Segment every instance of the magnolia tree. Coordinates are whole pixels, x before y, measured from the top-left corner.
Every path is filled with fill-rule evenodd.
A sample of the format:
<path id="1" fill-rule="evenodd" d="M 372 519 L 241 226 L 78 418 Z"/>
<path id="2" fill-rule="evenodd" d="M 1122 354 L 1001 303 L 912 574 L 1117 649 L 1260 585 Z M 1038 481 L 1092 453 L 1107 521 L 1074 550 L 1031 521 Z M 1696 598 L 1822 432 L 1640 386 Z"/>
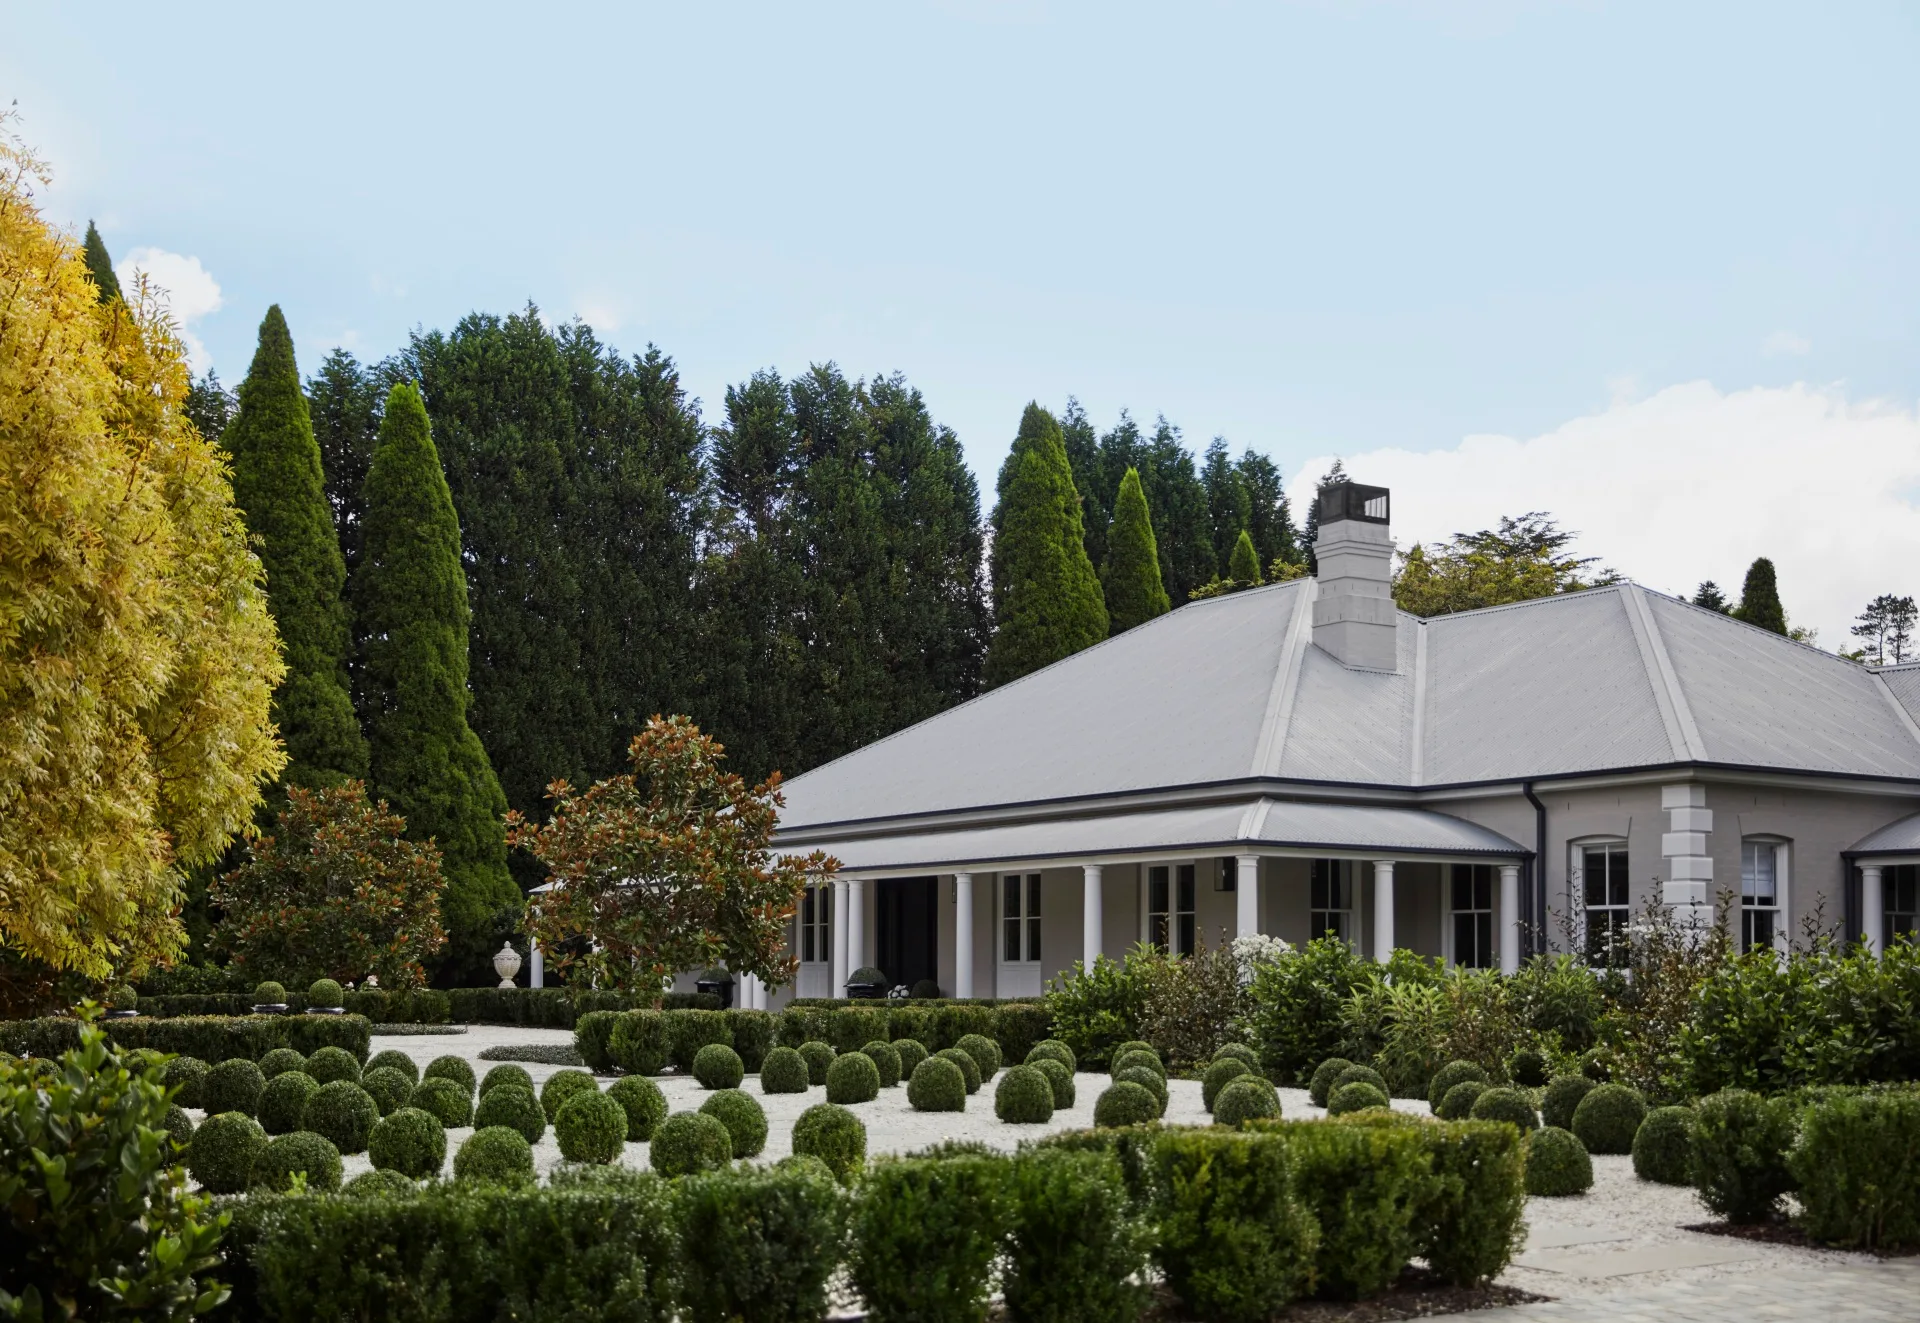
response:
<path id="1" fill-rule="evenodd" d="M 372 972 L 388 988 L 405 989 L 424 983 L 422 961 L 445 945 L 438 909 L 444 884 L 438 847 L 405 839 L 406 821 L 383 801 L 369 803 L 362 782 L 316 791 L 289 785 L 277 832 L 251 843 L 245 863 L 211 887 L 211 898 L 225 913 L 212 938 L 216 948 L 229 952 L 235 964 L 261 977 L 303 984 L 313 978 L 359 979 Z"/>
<path id="2" fill-rule="evenodd" d="M 544 895 L 530 927 L 564 972 L 591 977 L 597 986 L 658 990 L 678 971 L 719 964 L 777 986 L 792 980 L 797 964 L 787 949 L 787 927 L 809 878 L 836 870 L 838 862 L 817 851 L 803 858 L 775 855 L 770 843 L 782 805 L 777 772 L 755 787 L 723 769 L 724 749 L 684 716 L 654 717 L 630 745 L 631 773 L 606 779 L 579 793 L 562 780 L 549 786 L 553 815 L 543 825 L 509 814 L 509 840 L 545 864 L 558 886 Z"/>

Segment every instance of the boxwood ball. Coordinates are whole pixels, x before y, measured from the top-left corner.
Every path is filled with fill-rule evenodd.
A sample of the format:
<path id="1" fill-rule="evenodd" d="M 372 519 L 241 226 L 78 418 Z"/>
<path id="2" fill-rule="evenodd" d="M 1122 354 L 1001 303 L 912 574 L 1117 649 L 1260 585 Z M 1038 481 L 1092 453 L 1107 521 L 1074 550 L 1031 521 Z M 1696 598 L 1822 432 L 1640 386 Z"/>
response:
<path id="1" fill-rule="evenodd" d="M 998 1073 L 1003 1063 L 1002 1054 L 996 1042 L 992 1039 L 978 1033 L 970 1033 L 961 1036 L 955 1043 L 955 1047 L 973 1057 L 979 1068 L 982 1081 L 990 1080 Z"/>
<path id="2" fill-rule="evenodd" d="M 1327 1110 L 1330 1116 L 1338 1116 L 1372 1108 L 1384 1108 L 1390 1106 L 1390 1100 L 1384 1090 L 1364 1080 L 1357 1080 L 1335 1088 L 1328 1101 Z"/>
<path id="3" fill-rule="evenodd" d="M 658 1086 L 648 1077 L 629 1075 L 616 1080 L 607 1090 L 607 1095 L 622 1107 L 628 1118 L 627 1140 L 634 1142 L 648 1142 L 669 1110 L 667 1100 Z"/>
<path id="4" fill-rule="evenodd" d="M 1156 1072 L 1141 1065 L 1128 1065 L 1112 1077 L 1115 1083 L 1130 1082 L 1140 1085 L 1155 1098 L 1157 1115 L 1164 1115 L 1167 1102 L 1167 1086 L 1165 1080 Z"/>
<path id="5" fill-rule="evenodd" d="M 1131 1081 L 1118 1081 L 1105 1088 L 1096 1100 L 1094 1110 L 1094 1122 L 1097 1127 L 1120 1127 L 1144 1124 L 1158 1119 L 1159 1111 L 1154 1095 L 1139 1084 Z"/>
<path id="6" fill-rule="evenodd" d="M 504 1084 L 513 1084 L 531 1093 L 536 1093 L 535 1085 L 530 1074 L 523 1066 L 513 1063 L 500 1063 L 491 1067 L 478 1086 L 478 1095 L 483 1098 L 491 1089 Z"/>
<path id="7" fill-rule="evenodd" d="M 1565 1074 L 1555 1076 L 1549 1081 L 1542 1097 L 1541 1116 L 1546 1125 L 1571 1131 L 1573 1115 L 1580 1101 L 1597 1086 L 1596 1082 L 1581 1074 Z"/>
<path id="8" fill-rule="evenodd" d="M 288 999 L 284 986 L 280 982 L 268 980 L 255 985 L 253 993 L 254 1005 L 284 1005 Z"/>
<path id="9" fill-rule="evenodd" d="M 268 1080 L 260 1095 L 257 1110 L 262 1127 L 269 1136 L 280 1136 L 304 1130 L 303 1119 L 308 1103 L 320 1087 L 312 1078 L 298 1070 L 278 1075 Z"/>
<path id="10" fill-rule="evenodd" d="M 1142 1051 L 1154 1056 L 1158 1061 L 1158 1052 L 1152 1045 L 1142 1040 L 1129 1040 L 1116 1046 L 1110 1054 L 1110 1062 L 1131 1051 Z"/>
<path id="11" fill-rule="evenodd" d="M 860 1051 L 836 1057 L 828 1072 L 826 1090 L 829 1103 L 847 1104 L 868 1102 L 877 1097 L 880 1089 L 880 1073 L 872 1058 Z"/>
<path id="12" fill-rule="evenodd" d="M 1258 1055 L 1253 1048 L 1244 1043 L 1233 1042 L 1224 1044 L 1217 1049 L 1210 1060 L 1210 1064 L 1228 1059 L 1237 1059 L 1243 1061 L 1252 1073 L 1260 1073 Z"/>
<path id="13" fill-rule="evenodd" d="M 405 1106 L 430 1112 L 449 1128 L 465 1127 L 472 1123 L 473 1107 L 470 1091 L 462 1087 L 457 1081 L 441 1077 L 428 1077 L 410 1092 Z"/>
<path id="14" fill-rule="evenodd" d="M 1560 1197 L 1581 1194 L 1591 1188 L 1593 1181 L 1592 1163 L 1587 1151 L 1575 1135 L 1557 1127 L 1546 1127 L 1530 1133 L 1525 1170 L 1525 1186 L 1529 1196 Z"/>
<path id="15" fill-rule="evenodd" d="M 445 1159 L 446 1145 L 445 1128 L 435 1114 L 417 1108 L 403 1107 L 377 1122 L 370 1133 L 367 1146 L 370 1159 L 376 1169 L 392 1171 L 414 1179 L 422 1179 L 439 1174 Z"/>
<path id="16" fill-rule="evenodd" d="M 456 1180 L 469 1183 L 514 1186 L 532 1185 L 536 1179 L 532 1147 L 520 1132 L 504 1126 L 479 1128 L 462 1143 L 454 1158 L 453 1167 Z"/>
<path id="17" fill-rule="evenodd" d="M 1118 1055 L 1113 1060 L 1110 1067 L 1111 1076 L 1117 1079 L 1122 1071 L 1128 1069 L 1144 1069 L 1164 1079 L 1166 1074 L 1164 1065 L 1156 1053 L 1136 1049 Z"/>
<path id="18" fill-rule="evenodd" d="M 1309 1085 L 1309 1099 L 1314 1106 L 1323 1108 L 1327 1106 L 1337 1078 L 1343 1072 L 1356 1064 L 1345 1058 L 1334 1057 L 1323 1061 L 1313 1072 Z"/>
<path id="19" fill-rule="evenodd" d="M 769 1129 L 766 1115 L 760 1104 L 750 1094 L 738 1089 L 718 1090 L 703 1101 L 699 1111 L 720 1121 L 728 1130 L 731 1142 L 731 1156 L 736 1159 L 754 1158 L 763 1151 Z"/>
<path id="20" fill-rule="evenodd" d="M 977 1062 L 973 1056 L 957 1048 L 947 1048 L 935 1053 L 936 1057 L 950 1061 L 960 1069 L 964 1078 L 967 1094 L 971 1095 L 978 1090 L 982 1082 Z"/>
<path id="21" fill-rule="evenodd" d="M 569 1069 L 559 1071 L 548 1078 L 541 1089 L 540 1100 L 549 1122 L 553 1121 L 561 1107 L 576 1094 L 590 1090 L 597 1090 L 597 1085 L 592 1075 L 585 1071 Z"/>
<path id="22" fill-rule="evenodd" d="M 810 1085 L 810 1075 L 806 1061 L 799 1051 L 785 1046 L 770 1049 L 763 1060 L 760 1076 L 762 1092 L 766 1094 L 805 1093 Z"/>
<path id="23" fill-rule="evenodd" d="M 1644 1096 L 1636 1089 L 1617 1083 L 1602 1083 L 1592 1090 L 1576 1105 L 1571 1130 L 1591 1154 L 1626 1154 L 1632 1151 L 1634 1136 L 1648 1113 Z"/>
<path id="24" fill-rule="evenodd" d="M 732 1158 L 732 1137 L 724 1124 L 713 1116 L 700 1112 L 677 1112 L 666 1117 L 657 1128 L 649 1149 L 649 1160 L 653 1170 L 665 1177 L 684 1176 L 725 1166 Z"/>
<path id="25" fill-rule="evenodd" d="M 345 1155 L 365 1151 L 372 1128 L 381 1119 L 377 1104 L 360 1084 L 345 1080 L 337 1080 L 321 1086 L 308 1101 L 304 1115 L 304 1128 L 326 1137 Z"/>
<path id="26" fill-rule="evenodd" d="M 881 1088 L 890 1088 L 900 1083 L 902 1063 L 898 1050 L 889 1042 L 874 1039 L 860 1049 L 861 1053 L 871 1059 L 878 1070 Z"/>
<path id="27" fill-rule="evenodd" d="M 194 1132 L 187 1163 L 190 1174 L 208 1192 L 216 1194 L 235 1194 L 247 1189 L 255 1159 L 268 1143 L 266 1133 L 251 1116 L 238 1112 L 225 1112 L 208 1117 Z"/>
<path id="28" fill-rule="evenodd" d="M 308 988 L 308 1006 L 331 1009 L 341 1007 L 343 999 L 343 991 L 340 982 L 329 978 L 323 978 L 313 982 Z"/>
<path id="29" fill-rule="evenodd" d="M 420 1076 L 419 1067 L 407 1053 L 394 1049 L 384 1049 L 370 1057 L 363 1072 L 363 1081 L 365 1071 L 381 1068 L 388 1068 L 396 1070 L 406 1077 L 410 1085 L 418 1083 Z"/>
<path id="30" fill-rule="evenodd" d="M 1053 1089 L 1045 1074 L 1032 1066 L 1018 1065 L 1007 1070 L 996 1086 L 994 1098 L 995 1114 L 1002 1122 L 1016 1124 L 1040 1124 L 1050 1120 L 1054 1110 Z"/>
<path id="31" fill-rule="evenodd" d="M 192 1121 L 185 1109 L 176 1104 L 169 1104 L 164 1119 L 163 1124 L 177 1150 L 182 1153 L 186 1152 L 190 1145 L 194 1129 Z"/>
<path id="32" fill-rule="evenodd" d="M 476 1079 L 472 1065 L 462 1057 L 448 1054 L 437 1057 L 428 1065 L 423 1073 L 423 1079 L 446 1079 L 457 1083 L 470 1098 L 474 1095 Z"/>
<path id="33" fill-rule="evenodd" d="M 1238 1077 L 1227 1084 L 1216 1099 L 1213 1113 L 1215 1124 L 1237 1130 L 1245 1120 L 1261 1117 L 1277 1117 L 1282 1113 L 1277 1091 L 1273 1085 L 1262 1077 L 1250 1074 Z"/>
<path id="34" fill-rule="evenodd" d="M 1427 1097 L 1431 1108 L 1437 1113 L 1442 1101 L 1455 1085 L 1467 1081 L 1475 1081 L 1485 1085 L 1491 1083 L 1486 1071 L 1475 1062 L 1456 1060 L 1445 1064 L 1435 1073 L 1430 1081 Z"/>
<path id="35" fill-rule="evenodd" d="M 381 1066 L 368 1069 L 361 1078 L 361 1086 L 372 1096 L 381 1115 L 387 1115 L 400 1106 L 404 1106 L 414 1087 L 405 1074 L 392 1067 Z"/>
<path id="36" fill-rule="evenodd" d="M 818 1041 L 809 1041 L 802 1044 L 798 1051 L 807 1065 L 809 1074 L 809 1084 L 814 1087 L 823 1086 L 826 1082 L 827 1072 L 836 1056 L 835 1049 L 827 1043 Z"/>
<path id="37" fill-rule="evenodd" d="M 554 1122 L 555 1133 L 563 1157 L 572 1162 L 609 1163 L 620 1155 L 626 1139 L 628 1119 L 625 1109 L 610 1097 L 596 1089 L 577 1093 L 562 1106 Z"/>
<path id="38" fill-rule="evenodd" d="M 1452 1121 L 1470 1118 L 1475 1101 L 1491 1087 L 1486 1082 L 1468 1079 L 1460 1081 L 1449 1088 L 1435 1112 L 1440 1119 Z"/>
<path id="39" fill-rule="evenodd" d="M 854 1113 L 832 1103 L 821 1103 L 808 1108 L 796 1121 L 792 1136 L 792 1146 L 794 1154 L 814 1156 L 825 1163 L 839 1181 L 845 1182 L 864 1165 L 867 1147 L 866 1127 Z"/>
<path id="40" fill-rule="evenodd" d="M 890 1044 L 900 1057 L 901 1065 L 900 1078 L 904 1081 L 910 1079 L 915 1068 L 930 1055 L 926 1046 L 917 1040 L 908 1038 L 894 1041 Z"/>
<path id="41" fill-rule="evenodd" d="M 1074 1107 L 1076 1094 L 1074 1075 L 1069 1068 L 1053 1057 L 1046 1057 L 1027 1063 L 1046 1077 L 1052 1090 L 1055 1110 Z"/>
<path id="42" fill-rule="evenodd" d="M 1025 1060 L 1025 1064 L 1035 1064 L 1042 1059 L 1050 1059 L 1055 1060 L 1065 1067 L 1070 1074 L 1077 1071 L 1077 1059 L 1070 1046 L 1058 1039 L 1045 1039 L 1035 1044 L 1029 1051 Z"/>
<path id="43" fill-rule="evenodd" d="M 732 1047 L 717 1043 L 708 1043 L 698 1050 L 693 1061 L 693 1075 L 698 1082 L 708 1089 L 736 1089 L 744 1076 L 744 1064 Z"/>
<path id="44" fill-rule="evenodd" d="M 326 1138 L 309 1131 L 294 1131 L 271 1139 L 254 1160 L 250 1182 L 251 1188 L 273 1192 L 284 1192 L 291 1189 L 295 1173 L 304 1173 L 307 1191 L 316 1193 L 337 1191 L 341 1185 L 342 1163 L 338 1149 Z"/>
<path id="45" fill-rule="evenodd" d="M 184 1108 L 200 1108 L 202 1084 L 210 1068 L 204 1060 L 190 1056 L 179 1056 L 166 1064 L 164 1081 L 167 1088 L 173 1091 L 173 1101 Z"/>
<path id="46" fill-rule="evenodd" d="M 1342 1071 L 1335 1077 L 1329 1098 L 1344 1085 L 1354 1083 L 1368 1083 L 1390 1097 L 1391 1093 L 1383 1077 L 1372 1067 L 1361 1065 L 1353 1065 Z"/>
<path id="47" fill-rule="evenodd" d="M 306 1059 L 305 1070 L 317 1083 L 324 1085 L 343 1079 L 358 1084 L 362 1073 L 360 1064 L 356 1057 L 345 1049 L 335 1046 L 322 1046 Z"/>
<path id="48" fill-rule="evenodd" d="M 1518 1090 L 1507 1088 L 1492 1088 L 1483 1093 L 1475 1100 L 1470 1113 L 1472 1119 L 1491 1121 L 1507 1121 L 1526 1133 L 1539 1127 L 1539 1119 L 1529 1098 Z"/>
<path id="49" fill-rule="evenodd" d="M 482 1094 L 472 1119 L 476 1128 L 508 1128 L 519 1134 L 530 1144 L 539 1142 L 547 1128 L 546 1115 L 530 1089 L 507 1083 Z"/>
<path id="50" fill-rule="evenodd" d="M 1228 1057 L 1214 1061 L 1204 1072 L 1202 1080 L 1202 1098 L 1204 1111 L 1212 1113 L 1217 1095 L 1232 1079 L 1254 1073 L 1246 1062 L 1236 1057 Z"/>
<path id="51" fill-rule="evenodd" d="M 1507 1060 L 1506 1067 L 1509 1076 L 1517 1086 L 1528 1088 L 1543 1087 L 1548 1081 L 1548 1061 L 1544 1053 L 1537 1048 L 1523 1047 L 1516 1050 Z"/>
<path id="52" fill-rule="evenodd" d="M 269 1081 L 289 1071 L 303 1071 L 306 1064 L 306 1058 L 296 1050 L 282 1047 L 272 1049 L 262 1056 L 259 1063 L 263 1076 Z"/>
<path id="53" fill-rule="evenodd" d="M 1634 1170 L 1641 1179 L 1661 1184 L 1684 1186 L 1691 1184 L 1692 1108 L 1669 1105 L 1650 1111 L 1637 1130 L 1631 1148 Z"/>
<path id="54" fill-rule="evenodd" d="M 346 1182 L 340 1191 L 343 1196 L 354 1198 L 384 1198 L 403 1197 L 419 1193 L 420 1187 L 415 1181 L 396 1171 L 376 1169 L 355 1176 Z"/>
<path id="55" fill-rule="evenodd" d="M 200 1106 L 210 1114 L 237 1112 L 250 1116 L 256 1113 L 260 1094 L 265 1086 L 264 1076 L 255 1062 L 242 1058 L 232 1058 L 212 1066 L 200 1083 Z"/>
<path id="56" fill-rule="evenodd" d="M 964 1110 L 967 1091 L 965 1077 L 960 1067 L 950 1060 L 936 1054 L 920 1062 L 909 1077 L 907 1092 L 909 1104 L 914 1110 L 926 1112 L 959 1112 Z"/>

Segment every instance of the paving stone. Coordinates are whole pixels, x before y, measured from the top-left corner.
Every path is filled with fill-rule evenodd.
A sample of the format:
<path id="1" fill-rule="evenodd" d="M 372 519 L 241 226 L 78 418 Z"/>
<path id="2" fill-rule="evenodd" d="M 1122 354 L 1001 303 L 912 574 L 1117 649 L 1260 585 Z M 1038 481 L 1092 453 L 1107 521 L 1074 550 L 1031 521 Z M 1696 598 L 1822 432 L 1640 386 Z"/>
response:
<path id="1" fill-rule="evenodd" d="M 1602 1279 L 1687 1268 L 1698 1268 L 1742 1261 L 1756 1256 L 1738 1243 L 1707 1244 L 1688 1241 L 1585 1252 L 1547 1249 L 1537 1252 L 1530 1249 L 1515 1261 L 1515 1266 L 1596 1279 Z"/>

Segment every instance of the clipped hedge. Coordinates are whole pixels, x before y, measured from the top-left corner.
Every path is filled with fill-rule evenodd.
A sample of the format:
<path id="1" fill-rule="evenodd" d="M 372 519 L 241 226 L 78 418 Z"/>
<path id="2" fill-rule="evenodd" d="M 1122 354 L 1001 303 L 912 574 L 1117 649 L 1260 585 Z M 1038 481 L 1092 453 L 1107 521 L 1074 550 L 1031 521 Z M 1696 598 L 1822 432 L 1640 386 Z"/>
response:
<path id="1" fill-rule="evenodd" d="M 1557 1127 L 1547 1126 L 1529 1133 L 1525 1176 L 1527 1193 L 1534 1196 L 1563 1197 L 1585 1193 L 1593 1184 L 1592 1164 L 1587 1150 L 1575 1134 Z"/>
<path id="2" fill-rule="evenodd" d="M 657 1128 L 649 1148 L 649 1161 L 654 1171 L 665 1177 L 679 1177 L 726 1166 L 732 1158 L 732 1137 L 724 1123 L 714 1116 L 701 1112 L 677 1112 L 666 1117 Z"/>
<path id="3" fill-rule="evenodd" d="M 698 1009 L 718 1011 L 720 1003 L 717 995 L 705 993 L 668 993 L 661 997 L 633 991 L 558 988 L 470 988 L 449 990 L 450 1021 L 459 1024 L 492 1024 L 573 1029 L 582 1015 L 596 1011 L 620 1012 L 641 1009 Z"/>
<path id="4" fill-rule="evenodd" d="M 1656 1183 L 1683 1186 L 1691 1184 L 1692 1108 L 1672 1106 L 1657 1108 L 1648 1113 L 1634 1136 L 1631 1151 L 1635 1173 L 1641 1179 Z"/>
<path id="5" fill-rule="evenodd" d="M 1807 1107 L 1789 1162 L 1802 1212 L 1801 1223 L 1814 1239 L 1837 1246 L 1873 1250 L 1893 1250 L 1920 1245 L 1920 1092 L 1906 1090 L 1832 1092 Z"/>
<path id="6" fill-rule="evenodd" d="M 454 1158 L 453 1167 L 455 1179 L 464 1182 L 516 1186 L 533 1184 L 536 1178 L 532 1147 L 520 1132 L 504 1126 L 480 1127 L 462 1143 Z"/>
<path id="7" fill-rule="evenodd" d="M 328 1139 L 309 1131 L 295 1131 L 272 1138 L 254 1159 L 249 1183 L 253 1189 L 281 1193 L 291 1190 L 296 1173 L 304 1176 L 307 1190 L 312 1193 L 337 1191 L 340 1187 L 343 1169 L 339 1151 Z"/>
<path id="8" fill-rule="evenodd" d="M 736 1159 L 756 1158 L 764 1149 L 769 1127 L 765 1111 L 752 1096 L 739 1089 L 724 1089 L 715 1092 L 702 1102 L 699 1111 L 718 1120 L 727 1128 L 731 1141 L 731 1156 Z"/>
<path id="9" fill-rule="evenodd" d="M 867 1142 L 866 1126 L 854 1114 L 831 1102 L 810 1106 L 796 1120 L 792 1134 L 792 1150 L 795 1155 L 815 1157 L 822 1161 L 839 1181 L 846 1182 L 865 1165 Z"/>
<path id="10" fill-rule="evenodd" d="M 147 1048 L 166 1053 L 194 1057 L 211 1064 L 238 1058 L 256 1062 L 271 1050 L 287 1046 L 307 1057 L 325 1045 L 342 1047 L 363 1062 L 369 1052 L 370 1022 L 360 1016 L 250 1015 L 239 1017 L 138 1018 L 100 1021 L 100 1026 L 117 1049 Z M 53 1059 L 79 1045 L 77 1018 L 49 1017 L 31 1020 L 0 1022 L 0 1052 Z"/>
<path id="11" fill-rule="evenodd" d="M 1295 1195 L 1294 1175 L 1286 1144 L 1274 1136 L 1209 1129 L 1160 1133 L 1152 1148 L 1154 1217 L 1159 1233 L 1153 1256 L 1168 1285 L 1185 1309 L 1201 1318 L 1226 1323 L 1255 1323 L 1269 1318 L 1310 1287 L 1320 1236 L 1315 1218 Z"/>
<path id="12" fill-rule="evenodd" d="M 1697 1194 L 1710 1211 L 1738 1225 L 1765 1222 L 1778 1213 L 1783 1196 L 1794 1191 L 1796 1183 L 1787 1157 L 1796 1137 L 1796 1120 L 1791 1103 L 1785 1098 L 1765 1098 L 1745 1090 L 1726 1089 L 1700 1100 L 1695 1108 L 1690 1169 Z"/>
<path id="13" fill-rule="evenodd" d="M 978 1323 L 985 1312 L 992 1268 L 1007 1220 L 1007 1162 L 998 1156 L 967 1154 L 941 1158 L 894 1158 L 877 1163 L 862 1180 L 852 1215 L 847 1274 L 866 1305 L 871 1323 Z"/>
<path id="14" fill-rule="evenodd" d="M 523 1088 L 516 1084 L 502 1084 L 483 1093 L 472 1118 L 475 1128 L 509 1128 L 519 1134 L 530 1144 L 540 1142 L 548 1125 L 544 1111 L 530 1088 Z"/>
<path id="15" fill-rule="evenodd" d="M 646 1077 L 626 1076 L 613 1082 L 606 1091 L 608 1096 L 621 1106 L 627 1114 L 628 1126 L 626 1138 L 631 1142 L 648 1142 L 658 1125 L 668 1113 L 669 1107 L 666 1099 L 659 1087 Z"/>
<path id="16" fill-rule="evenodd" d="M 1317 1291 L 1341 1300 L 1358 1300 L 1377 1294 L 1395 1281 L 1423 1244 L 1414 1216 L 1428 1203 L 1433 1163 L 1421 1125 L 1372 1125 L 1301 1121 L 1262 1124 L 1261 1134 L 1276 1136 L 1286 1147 L 1296 1195 L 1318 1222 L 1320 1237 L 1314 1260 Z"/>
<path id="17" fill-rule="evenodd" d="M 846 1197 L 827 1171 L 809 1163 L 767 1168 L 736 1168 L 693 1175 L 679 1184 L 677 1210 L 680 1232 L 680 1310 L 687 1323 L 723 1323 L 746 1318 L 758 1323 L 815 1323 L 828 1313 L 828 1287 L 843 1258 L 846 1234 Z"/>
<path id="18" fill-rule="evenodd" d="M 651 1076 L 660 1073 L 670 1061 L 669 1039 L 663 1013 L 649 1010 L 636 1010 L 622 1013 L 603 1022 L 607 1027 L 606 1055 L 611 1064 L 630 1074 Z M 596 1069 L 605 1069 L 589 1051 L 588 1034 L 576 1029 L 576 1044 L 588 1065 Z"/>
<path id="19" fill-rule="evenodd" d="M 1007 1173 L 1007 1203 L 1002 1290 L 1009 1314 L 1014 1320 L 1132 1319 L 1145 1304 L 1144 1272 L 1151 1233 L 1130 1198 L 1120 1162 L 1113 1152 L 1077 1150 L 1063 1145 L 1028 1148 L 1014 1158 Z M 1066 1069 L 1059 1061 L 1043 1057 L 1047 1064 Z"/>
<path id="20" fill-rule="evenodd" d="M 732 1026 L 727 1013 L 716 1010 L 675 1010 L 662 1012 L 667 1037 L 670 1062 L 682 1074 L 694 1072 L 697 1058 L 702 1049 L 710 1045 L 724 1046 L 732 1053 Z"/>

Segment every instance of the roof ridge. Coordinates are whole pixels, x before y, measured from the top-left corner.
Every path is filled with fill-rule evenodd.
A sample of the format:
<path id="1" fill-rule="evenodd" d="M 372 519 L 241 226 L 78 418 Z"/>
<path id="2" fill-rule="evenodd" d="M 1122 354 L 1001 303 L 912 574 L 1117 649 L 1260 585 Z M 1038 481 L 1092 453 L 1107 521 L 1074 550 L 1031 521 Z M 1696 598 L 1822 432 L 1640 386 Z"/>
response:
<path id="1" fill-rule="evenodd" d="M 1275 775 L 1280 767 L 1293 709 L 1298 697 L 1299 680 L 1307 648 L 1311 646 L 1311 630 L 1307 627 L 1317 596 L 1317 577 L 1294 581 L 1308 585 L 1294 605 L 1262 721 L 1261 733 L 1256 745 L 1250 776 Z"/>
<path id="2" fill-rule="evenodd" d="M 1666 698 L 1661 715 L 1669 724 L 1668 734 L 1674 757 L 1697 761 L 1705 761 L 1705 747 L 1666 645 L 1644 596 L 1646 590 L 1630 582 L 1620 596 L 1630 607 L 1631 617 L 1637 619 L 1640 627 L 1633 631 L 1656 696 Z"/>
<path id="3" fill-rule="evenodd" d="M 1914 740 L 1920 746 L 1920 724 L 1916 724 L 1914 716 L 1895 693 L 1882 674 L 1869 670 L 1869 681 L 1880 693 L 1893 710 L 1903 727 Z"/>

